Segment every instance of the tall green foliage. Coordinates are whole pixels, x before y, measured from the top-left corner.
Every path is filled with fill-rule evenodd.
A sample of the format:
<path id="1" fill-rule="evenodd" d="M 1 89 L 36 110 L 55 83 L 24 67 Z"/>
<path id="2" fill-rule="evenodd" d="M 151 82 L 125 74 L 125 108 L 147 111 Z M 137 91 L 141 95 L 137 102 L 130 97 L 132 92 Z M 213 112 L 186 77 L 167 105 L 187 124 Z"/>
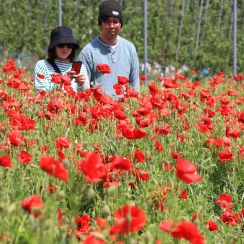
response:
<path id="1" fill-rule="evenodd" d="M 164 66 L 171 65 L 179 66 L 185 64 L 189 65 L 192 69 L 210 68 L 213 72 L 218 70 L 231 71 L 232 67 L 233 33 L 233 0 L 216 0 L 204 1 L 202 7 L 199 0 L 148 0 L 148 57 L 150 61 L 155 61 Z M 5 55 L 11 54 L 11 52 L 20 53 L 35 53 L 41 58 L 45 57 L 51 29 L 58 25 L 58 0 L 2 0 L 0 3 L 0 50 L 5 50 Z M 63 8 L 62 23 L 72 27 L 76 38 L 82 47 L 91 39 L 100 32 L 97 24 L 98 6 L 101 1 L 97 0 L 92 1 L 88 0 L 63 0 Z M 124 26 L 122 29 L 121 35 L 130 40 L 136 45 L 140 59 L 143 60 L 143 1 L 129 0 L 120 0 L 124 10 Z M 244 60 L 244 5 L 243 1 L 238 1 L 238 48 L 239 72 L 241 72 Z M 199 36 L 199 42 L 195 42 Z"/>

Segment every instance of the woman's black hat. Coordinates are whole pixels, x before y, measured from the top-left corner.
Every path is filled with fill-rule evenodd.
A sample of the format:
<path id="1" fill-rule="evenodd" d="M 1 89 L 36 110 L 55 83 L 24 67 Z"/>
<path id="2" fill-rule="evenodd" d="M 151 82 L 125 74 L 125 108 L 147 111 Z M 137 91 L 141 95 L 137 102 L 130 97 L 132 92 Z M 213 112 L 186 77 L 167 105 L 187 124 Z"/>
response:
<path id="1" fill-rule="evenodd" d="M 75 49 L 78 49 L 79 47 L 78 43 L 77 42 L 73 37 L 72 29 L 68 27 L 63 26 L 59 26 L 55 28 L 51 31 L 50 39 L 50 43 L 48 49 L 49 50 L 55 47 L 59 44 L 64 43 L 69 43 L 73 44 Z"/>

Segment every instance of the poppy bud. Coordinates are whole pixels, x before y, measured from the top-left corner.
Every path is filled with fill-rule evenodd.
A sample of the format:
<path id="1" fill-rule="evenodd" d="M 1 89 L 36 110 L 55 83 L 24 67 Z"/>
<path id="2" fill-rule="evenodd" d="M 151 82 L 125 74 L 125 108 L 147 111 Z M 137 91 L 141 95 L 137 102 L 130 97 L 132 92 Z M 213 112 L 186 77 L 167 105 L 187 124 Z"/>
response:
<path id="1" fill-rule="evenodd" d="M 89 200 L 94 198 L 95 193 L 93 189 L 94 188 L 89 188 L 87 194 L 87 199 L 89 199 Z"/>
<path id="2" fill-rule="evenodd" d="M 102 213 L 106 216 L 107 216 L 111 215 L 111 211 L 108 205 L 106 204 L 105 204 L 102 210 Z"/>

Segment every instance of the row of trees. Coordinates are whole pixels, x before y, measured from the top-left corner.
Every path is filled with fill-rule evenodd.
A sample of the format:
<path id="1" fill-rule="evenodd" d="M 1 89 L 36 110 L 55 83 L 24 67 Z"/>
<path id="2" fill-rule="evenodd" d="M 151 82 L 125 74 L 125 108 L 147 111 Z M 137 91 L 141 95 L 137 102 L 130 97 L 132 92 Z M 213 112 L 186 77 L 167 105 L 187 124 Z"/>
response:
<path id="1" fill-rule="evenodd" d="M 214 72 L 218 70 L 227 71 L 232 71 L 233 55 L 233 0 L 148 0 L 148 56 L 149 60 L 157 62 L 163 66 L 173 65 L 177 67 L 185 64 L 194 69 L 210 68 Z M 13 52 L 18 53 L 29 53 L 36 54 L 39 59 L 45 57 L 51 29 L 58 25 L 58 0 L 2 0 L 0 3 L 0 45 L 3 55 L 9 55 Z M 88 0 L 63 0 L 62 11 L 63 9 L 62 19 L 63 25 L 67 25 L 72 27 L 76 38 L 79 42 L 81 47 L 86 44 L 89 40 L 99 33 L 99 28 L 97 24 L 98 10 L 98 6 L 101 1 L 97 0 L 92 1 Z M 140 59 L 143 60 L 143 1 L 133 0 L 119 0 L 123 6 L 125 22 L 121 34 L 130 40 L 136 45 Z M 244 1 L 238 0 L 238 73 L 243 68 L 244 52 Z"/>

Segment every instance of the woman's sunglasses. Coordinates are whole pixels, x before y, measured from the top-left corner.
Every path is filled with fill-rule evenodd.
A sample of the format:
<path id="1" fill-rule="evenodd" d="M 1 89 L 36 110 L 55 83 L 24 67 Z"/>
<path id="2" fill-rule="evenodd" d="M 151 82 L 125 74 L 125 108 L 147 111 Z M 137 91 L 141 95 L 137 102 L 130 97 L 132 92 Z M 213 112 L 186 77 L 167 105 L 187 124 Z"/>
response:
<path id="1" fill-rule="evenodd" d="M 56 46 L 59 48 L 64 48 L 65 46 L 70 49 L 73 48 L 73 44 L 69 43 L 61 43 Z"/>

